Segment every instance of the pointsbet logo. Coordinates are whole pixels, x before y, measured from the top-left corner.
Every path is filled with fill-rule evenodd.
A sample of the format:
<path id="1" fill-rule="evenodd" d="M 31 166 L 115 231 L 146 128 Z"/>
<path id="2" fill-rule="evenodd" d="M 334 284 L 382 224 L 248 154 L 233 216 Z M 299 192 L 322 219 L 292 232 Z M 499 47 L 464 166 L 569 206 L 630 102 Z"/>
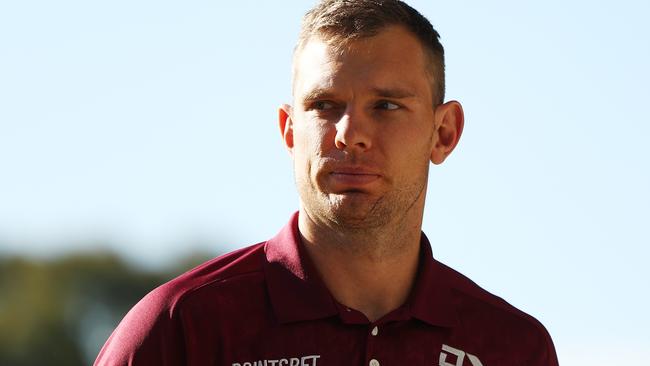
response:
<path id="1" fill-rule="evenodd" d="M 253 361 L 250 362 L 232 363 L 232 366 L 317 366 L 317 361 L 320 357 L 320 355 L 308 355 L 310 356 L 297 357 L 274 359 L 269 359 Z"/>

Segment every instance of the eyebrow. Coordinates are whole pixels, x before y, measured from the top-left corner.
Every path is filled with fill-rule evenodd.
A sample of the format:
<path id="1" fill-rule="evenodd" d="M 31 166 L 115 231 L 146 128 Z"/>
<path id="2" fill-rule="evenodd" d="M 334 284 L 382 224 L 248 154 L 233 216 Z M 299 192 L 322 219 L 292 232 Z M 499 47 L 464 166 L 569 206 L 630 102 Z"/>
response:
<path id="1" fill-rule="evenodd" d="M 397 87 L 395 88 L 391 88 L 373 87 L 371 90 L 373 94 L 377 96 L 382 98 L 401 99 L 412 98 L 416 96 L 413 92 L 409 91 L 409 90 Z M 322 99 L 334 99 L 335 96 L 336 95 L 329 90 L 324 88 L 315 88 L 306 93 L 302 97 L 302 101 L 310 101 Z"/>
<path id="2" fill-rule="evenodd" d="M 317 88 L 311 90 L 303 95 L 302 98 L 303 101 L 310 101 L 322 99 L 331 99 L 335 96 L 332 92 L 327 89 L 321 88 Z"/>
<path id="3" fill-rule="evenodd" d="M 400 88 L 399 87 L 393 88 L 384 88 L 376 87 L 372 89 L 373 93 L 380 97 L 396 99 L 402 99 L 415 97 L 416 95 L 412 92 L 406 89 Z"/>

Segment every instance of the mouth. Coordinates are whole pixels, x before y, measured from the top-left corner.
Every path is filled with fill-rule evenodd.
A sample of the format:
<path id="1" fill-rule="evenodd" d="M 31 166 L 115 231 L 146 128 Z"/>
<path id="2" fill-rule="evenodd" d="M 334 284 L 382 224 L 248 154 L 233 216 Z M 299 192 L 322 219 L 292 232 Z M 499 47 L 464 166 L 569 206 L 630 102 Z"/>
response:
<path id="1" fill-rule="evenodd" d="M 331 180 L 337 188 L 346 188 L 346 191 L 361 191 L 358 189 L 369 185 L 381 179 L 382 175 L 377 172 L 368 169 L 360 168 L 337 168 L 328 174 Z"/>

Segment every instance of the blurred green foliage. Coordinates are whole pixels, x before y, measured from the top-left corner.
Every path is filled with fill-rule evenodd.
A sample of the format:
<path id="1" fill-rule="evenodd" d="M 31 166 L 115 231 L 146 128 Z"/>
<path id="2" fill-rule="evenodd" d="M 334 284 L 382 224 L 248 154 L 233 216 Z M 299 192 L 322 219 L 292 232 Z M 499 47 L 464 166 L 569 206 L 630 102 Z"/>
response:
<path id="1" fill-rule="evenodd" d="M 156 271 L 138 269 L 112 253 L 96 253 L 71 255 L 47 261 L 15 257 L 0 257 L 0 366 L 60 365 L 90 365 L 111 332 L 130 308 L 147 293 L 157 286 L 213 256 L 200 254 L 187 258 L 174 268 Z"/>

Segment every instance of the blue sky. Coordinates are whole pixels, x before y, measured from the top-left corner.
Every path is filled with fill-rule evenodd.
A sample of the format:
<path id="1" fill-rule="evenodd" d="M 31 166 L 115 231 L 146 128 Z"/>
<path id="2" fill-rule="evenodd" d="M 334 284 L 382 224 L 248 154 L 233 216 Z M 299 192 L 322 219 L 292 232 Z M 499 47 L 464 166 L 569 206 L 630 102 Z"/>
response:
<path id="1" fill-rule="evenodd" d="M 312 1 L 240 2 L 190 1 L 63 2 L 28 1 L 0 3 L 0 253 L 18 253 L 46 257 L 76 250 L 114 249 L 139 265 L 160 266 L 194 250 L 226 251 L 272 237 L 297 207 L 290 158 L 282 147 L 276 120 L 278 104 L 290 101 L 290 60 L 301 17 Z M 466 128 L 458 149 L 444 165 L 432 168 L 423 229 L 432 241 L 435 256 L 541 320 L 553 335 L 563 365 L 641 364 L 650 357 L 649 314 L 650 246 L 650 113 L 647 108 L 650 97 L 650 5 L 642 1 L 551 1 L 533 3 L 512 1 L 409 2 L 431 20 L 440 33 L 447 52 L 447 97 L 461 101 L 466 111 Z"/>

